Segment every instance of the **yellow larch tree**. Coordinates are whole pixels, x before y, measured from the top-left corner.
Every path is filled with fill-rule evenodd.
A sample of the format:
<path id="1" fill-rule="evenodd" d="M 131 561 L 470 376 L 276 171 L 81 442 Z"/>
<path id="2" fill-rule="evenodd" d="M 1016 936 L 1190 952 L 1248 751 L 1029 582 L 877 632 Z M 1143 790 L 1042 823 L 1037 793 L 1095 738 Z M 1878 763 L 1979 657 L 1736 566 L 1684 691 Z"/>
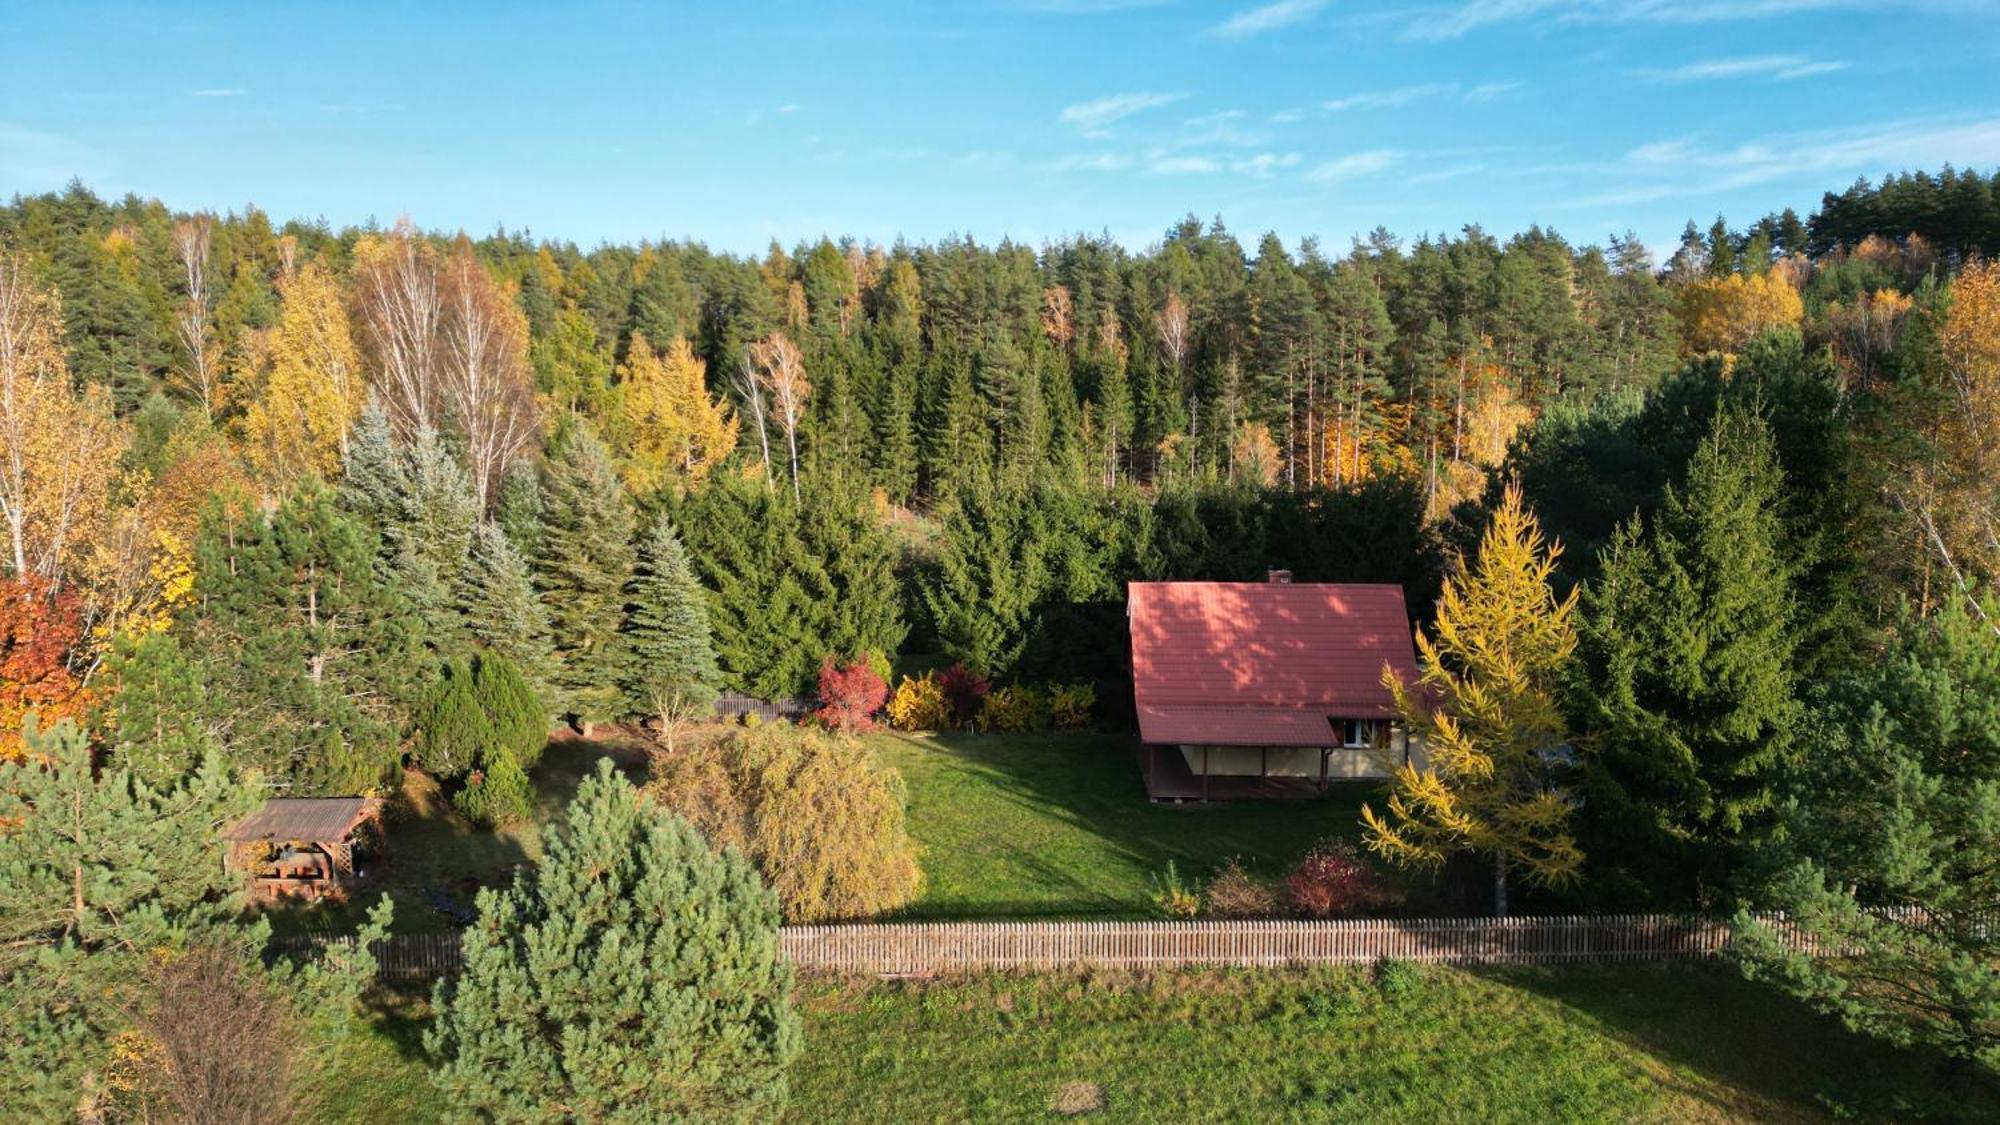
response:
<path id="1" fill-rule="evenodd" d="M 739 425 L 724 403 L 711 396 L 706 383 L 706 366 L 686 338 L 676 338 L 662 355 L 639 333 L 633 333 L 626 362 L 618 368 L 620 432 L 628 452 L 621 466 L 621 474 L 634 494 L 651 494 L 672 478 L 685 485 L 698 483 L 735 448 Z"/>
<path id="2" fill-rule="evenodd" d="M 1459 559 L 1441 594 L 1433 628 L 1416 636 L 1422 674 L 1416 684 L 1406 684 L 1386 667 L 1383 676 L 1410 735 L 1422 743 L 1423 767 L 1405 763 L 1394 769 L 1385 813 L 1362 807 L 1368 847 L 1399 865 L 1435 870 L 1454 854 L 1471 852 L 1493 862 L 1497 914 L 1506 915 L 1508 873 L 1519 872 L 1535 885 L 1558 886 L 1574 878 L 1583 859 L 1569 828 L 1570 804 L 1550 783 L 1552 761 L 1567 737 L 1557 698 L 1558 683 L 1574 649 L 1576 592 L 1558 599 L 1549 584 L 1562 548 L 1547 541 L 1516 485 L 1509 485 L 1484 534 L 1475 560 Z"/>
<path id="3" fill-rule="evenodd" d="M 363 405 L 363 382 L 359 355 L 338 281 L 318 263 L 308 263 L 286 279 L 282 286 L 283 312 L 269 344 L 267 372 L 243 419 L 246 456 L 266 485 L 281 494 L 309 475 L 329 479 L 340 469 L 348 434 Z"/>
<path id="4" fill-rule="evenodd" d="M 1724 278 L 1703 278 L 1686 284 L 1675 297 L 1674 314 L 1680 326 L 1684 348 L 1690 354 L 1737 352 L 1763 332 L 1773 327 L 1796 326 L 1803 320 L 1804 308 L 1799 292 L 1776 270 L 1753 277 L 1732 274 Z"/>

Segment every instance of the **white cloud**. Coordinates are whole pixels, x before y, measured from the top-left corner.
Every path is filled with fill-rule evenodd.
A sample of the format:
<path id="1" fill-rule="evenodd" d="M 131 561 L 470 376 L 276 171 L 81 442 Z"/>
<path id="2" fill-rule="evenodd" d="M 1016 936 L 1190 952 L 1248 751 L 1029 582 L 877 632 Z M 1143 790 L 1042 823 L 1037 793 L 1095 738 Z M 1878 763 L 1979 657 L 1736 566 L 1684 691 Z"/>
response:
<path id="1" fill-rule="evenodd" d="M 1603 193 L 1569 201 L 1576 206 L 1620 205 L 1677 197 L 1700 196 L 1792 178 L 1807 182 L 1828 182 L 1851 176 L 1881 174 L 1884 170 L 1905 167 L 1935 167 L 1948 161 L 1962 165 L 2000 164 L 2000 116 L 1975 119 L 1909 119 L 1857 127 L 1760 136 L 1730 147 L 1708 148 L 1688 138 L 1658 141 L 1629 150 L 1621 161 L 1594 170 L 1617 183 Z"/>
<path id="2" fill-rule="evenodd" d="M 1398 108 L 1422 100 L 1455 96 L 1468 103 L 1489 102 L 1521 86 L 1519 82 L 1488 82 L 1465 88 L 1456 83 L 1436 83 L 1362 92 L 1328 100 L 1322 103 L 1323 109 L 1332 112 L 1362 109 Z"/>
<path id="3" fill-rule="evenodd" d="M 1792 80 L 1846 69 L 1849 63 L 1834 61 L 1816 61 L 1790 54 L 1770 55 L 1702 60 L 1664 71 L 1646 72 L 1663 81 L 1681 83 L 1742 78 L 1766 78 L 1776 80 Z"/>
<path id="4" fill-rule="evenodd" d="M 1402 156 L 1396 150 L 1380 149 L 1355 153 L 1318 164 L 1307 173 L 1309 179 L 1320 182 L 1340 182 L 1382 172 L 1395 164 Z"/>
<path id="5" fill-rule="evenodd" d="M 1221 164 L 1212 158 L 1193 156 L 1176 156 L 1155 158 L 1149 166 L 1149 172 L 1158 175 L 1209 174 L 1221 171 Z"/>
<path id="6" fill-rule="evenodd" d="M 206 88 L 192 91 L 190 96 L 206 98 L 236 97 L 244 95 L 247 91 L 241 88 Z"/>
<path id="7" fill-rule="evenodd" d="M 1437 170 L 1408 177 L 1405 182 L 1409 184 L 1421 184 L 1442 182 L 1479 174 L 1485 171 L 1485 164 L 1465 164 Z"/>
<path id="8" fill-rule="evenodd" d="M 1108 96 L 1067 106 L 1058 113 L 1059 122 L 1077 127 L 1087 135 L 1101 135 L 1110 125 L 1139 113 L 1171 104 L 1184 98 L 1185 94 L 1168 94 L 1148 92 L 1127 92 Z"/>
<path id="9" fill-rule="evenodd" d="M 1322 103 L 1324 109 L 1335 112 L 1357 109 L 1392 108 L 1404 106 L 1418 100 L 1442 95 L 1453 91 L 1455 87 L 1449 84 L 1429 84 L 1363 92 L 1329 100 Z"/>
<path id="10" fill-rule="evenodd" d="M 1436 40 L 1456 38 L 1486 26 L 1543 17 L 1564 23 L 1599 23 L 1638 22 L 1692 24 L 1770 18 L 1834 9 L 1856 9 L 1868 11 L 1907 10 L 1989 15 L 1995 10 L 1989 0 L 1462 0 L 1454 6 L 1423 9 L 1405 31 L 1407 39 Z"/>
<path id="11" fill-rule="evenodd" d="M 781 115 L 788 115 L 796 113 L 802 110 L 804 107 L 796 103 L 787 103 L 776 107 L 775 112 Z"/>
<path id="12" fill-rule="evenodd" d="M 1053 166 L 1057 171 L 1117 171 L 1131 167 L 1134 162 L 1132 157 L 1126 155 L 1113 153 L 1101 153 L 1089 155 L 1075 155 L 1064 157 L 1056 161 Z"/>
<path id="13" fill-rule="evenodd" d="M 1236 173 L 1261 178 L 1268 178 L 1277 171 L 1295 167 L 1302 163 L 1303 157 L 1298 152 L 1276 153 L 1265 152 L 1243 159 L 1232 162 L 1231 170 Z"/>
<path id="14" fill-rule="evenodd" d="M 1299 24 L 1309 19 L 1325 6 L 1325 0 L 1278 0 L 1272 3 L 1239 12 L 1208 30 L 1212 36 L 1228 39 L 1243 39 Z"/>

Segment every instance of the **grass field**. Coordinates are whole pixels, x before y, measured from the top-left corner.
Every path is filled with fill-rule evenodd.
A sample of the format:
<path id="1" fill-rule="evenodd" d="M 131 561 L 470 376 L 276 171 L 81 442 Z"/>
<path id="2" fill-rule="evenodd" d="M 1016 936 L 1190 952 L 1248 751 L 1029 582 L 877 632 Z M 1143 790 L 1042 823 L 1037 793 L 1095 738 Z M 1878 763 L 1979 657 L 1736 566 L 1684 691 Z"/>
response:
<path id="1" fill-rule="evenodd" d="M 1351 783 L 1324 800 L 1207 807 L 1156 806 L 1148 803 L 1131 739 L 1100 734 L 911 736 L 890 733 L 870 736 L 881 759 L 901 771 L 909 790 L 909 828 L 921 847 L 926 889 L 906 915 L 919 918 L 1140 916 L 1149 912 L 1148 881 L 1173 860 L 1183 876 L 1198 880 L 1231 856 L 1261 874 L 1278 877 L 1319 838 L 1356 834 L 1359 805 L 1376 787 Z"/>
<path id="2" fill-rule="evenodd" d="M 934 984 L 810 980 L 799 989 L 807 1043 L 793 1070 L 790 1120 L 804 1122 L 1045 1120 L 1056 1101 L 1102 1106 L 1095 1119 L 1110 1121 L 1764 1121 L 1908 1118 L 1931 1082 L 1930 1062 L 1855 1036 L 1721 967 L 1616 966 L 1473 972 L 1407 966 L 1390 973 L 1362 969 L 1181 971 L 1138 975 L 990 975 Z M 371 1035 L 352 1037 L 332 1052 L 332 1067 L 315 1081 L 313 1121 L 437 1120 L 419 1049 L 418 1005 L 401 1007 Z M 1956 1103 L 1965 1120 L 1995 1119 L 2000 1103 L 1991 1096 Z"/>

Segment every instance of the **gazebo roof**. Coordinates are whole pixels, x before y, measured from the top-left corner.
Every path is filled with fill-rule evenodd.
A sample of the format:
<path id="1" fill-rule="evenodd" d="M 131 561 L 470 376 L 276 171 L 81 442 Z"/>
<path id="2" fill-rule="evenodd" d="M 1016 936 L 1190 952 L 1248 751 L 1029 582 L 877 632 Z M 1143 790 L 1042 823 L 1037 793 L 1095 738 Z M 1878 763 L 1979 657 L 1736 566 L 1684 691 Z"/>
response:
<path id="1" fill-rule="evenodd" d="M 344 798 L 275 798 L 266 801 L 262 808 L 230 827 L 222 834 L 224 839 L 232 842 L 275 841 L 300 841 L 322 843 L 336 843 L 344 839 L 361 823 L 375 813 L 380 802 L 370 798 L 348 797 Z"/>

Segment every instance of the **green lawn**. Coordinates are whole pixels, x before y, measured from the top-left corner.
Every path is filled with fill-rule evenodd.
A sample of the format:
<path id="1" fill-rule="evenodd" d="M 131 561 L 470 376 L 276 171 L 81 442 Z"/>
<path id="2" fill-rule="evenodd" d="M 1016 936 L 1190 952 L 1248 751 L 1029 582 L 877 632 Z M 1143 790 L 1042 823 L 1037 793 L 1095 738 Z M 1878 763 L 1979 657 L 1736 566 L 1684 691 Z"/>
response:
<path id="1" fill-rule="evenodd" d="M 1261 874 L 1277 878 L 1319 838 L 1356 834 L 1359 804 L 1376 791 L 1372 784 L 1348 784 L 1322 800 L 1202 807 L 1156 806 L 1148 803 L 1131 739 L 1097 734 L 908 736 L 881 733 L 869 739 L 883 761 L 901 771 L 909 790 L 909 828 L 921 847 L 926 883 L 922 897 L 906 914 L 919 918 L 1137 916 L 1149 913 L 1148 880 L 1173 860 L 1184 877 L 1198 879 L 1232 856 Z"/>
<path id="2" fill-rule="evenodd" d="M 1931 1063 L 1855 1036 L 1721 966 L 1625 966 L 1471 972 L 1411 966 L 1401 989 L 1367 969 L 1190 970 L 1145 974 L 987 975 L 946 982 L 905 983 L 812 979 L 799 986 L 806 1045 L 792 1072 L 791 1120 L 806 1122 L 1041 1120 L 1059 1094 L 1102 1103 L 1105 1121 L 1762 1121 L 1909 1118 L 1932 1084 Z M 425 1123 L 441 1116 L 425 1079 L 420 1049 L 420 1003 L 401 1002 L 368 1034 L 352 1036 L 333 1048 L 309 1090 L 312 1121 Z M 1955 1103 L 1964 1120 L 1997 1119 L 2000 1102 L 1990 1093 Z"/>

